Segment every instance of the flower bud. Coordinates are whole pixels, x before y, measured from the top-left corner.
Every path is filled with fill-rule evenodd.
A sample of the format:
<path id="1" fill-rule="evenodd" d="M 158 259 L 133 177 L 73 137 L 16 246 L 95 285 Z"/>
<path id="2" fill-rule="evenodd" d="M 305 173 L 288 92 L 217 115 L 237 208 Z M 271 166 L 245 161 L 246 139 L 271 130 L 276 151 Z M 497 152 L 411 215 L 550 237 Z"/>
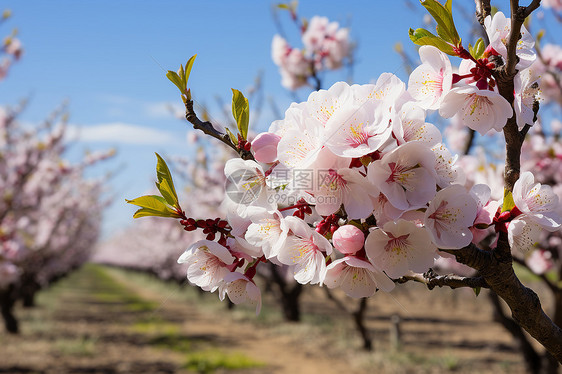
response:
<path id="1" fill-rule="evenodd" d="M 358 228 L 352 225 L 345 225 L 340 227 L 334 232 L 332 240 L 335 248 L 343 254 L 353 254 L 362 249 L 365 241 L 364 233 Z"/>
<path id="2" fill-rule="evenodd" d="M 251 145 L 254 152 L 254 156 L 257 161 L 265 163 L 272 163 L 276 161 L 277 157 L 277 145 L 281 138 L 277 135 L 269 132 L 265 132 L 257 135 L 253 141 Z"/>

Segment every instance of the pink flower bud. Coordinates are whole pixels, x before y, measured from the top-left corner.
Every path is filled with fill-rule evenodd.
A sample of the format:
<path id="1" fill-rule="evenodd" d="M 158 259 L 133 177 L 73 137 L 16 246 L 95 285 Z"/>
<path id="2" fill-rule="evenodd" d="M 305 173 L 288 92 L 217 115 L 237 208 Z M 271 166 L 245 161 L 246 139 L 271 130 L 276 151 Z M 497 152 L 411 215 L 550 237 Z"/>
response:
<path id="1" fill-rule="evenodd" d="M 338 228 L 334 233 L 332 238 L 333 242 L 335 248 L 343 254 L 353 254 L 362 249 L 365 241 L 364 233 L 358 228 L 352 225 L 345 225 Z"/>
<path id="2" fill-rule="evenodd" d="M 279 136 L 275 134 L 266 132 L 257 135 L 251 145 L 254 152 L 254 156 L 257 161 L 265 163 L 274 163 L 277 159 L 277 145 L 280 140 Z"/>

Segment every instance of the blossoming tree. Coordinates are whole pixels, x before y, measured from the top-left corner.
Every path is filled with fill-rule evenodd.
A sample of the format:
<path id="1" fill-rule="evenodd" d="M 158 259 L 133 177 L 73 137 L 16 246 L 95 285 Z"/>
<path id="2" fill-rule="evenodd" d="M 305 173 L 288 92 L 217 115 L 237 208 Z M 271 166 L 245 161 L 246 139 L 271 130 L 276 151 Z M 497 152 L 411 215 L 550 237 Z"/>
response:
<path id="1" fill-rule="evenodd" d="M 176 72 L 169 71 L 167 77 L 179 88 L 186 110 L 186 119 L 196 128 L 228 145 L 240 156 L 225 163 L 227 213 L 225 219 L 196 220 L 179 203 L 170 172 L 163 159 L 158 159 L 157 174 L 159 195 L 144 196 L 127 202 L 140 207 L 134 217 L 157 216 L 176 218 L 186 230 L 203 229 L 206 237 L 190 246 L 177 261 L 187 264 L 187 278 L 193 283 L 235 303 L 251 303 L 259 314 L 262 298 L 253 277 L 264 262 L 287 265 L 297 283 L 339 288 L 352 298 L 371 297 L 378 289 L 389 293 L 397 284 L 413 281 L 422 282 L 431 289 L 437 286 L 489 288 L 507 303 L 515 321 L 545 347 L 555 359 L 562 363 L 562 330 L 544 313 L 537 295 L 519 281 L 513 269 L 512 251 L 528 251 L 543 233 L 560 230 L 559 199 L 550 186 L 538 182 L 530 170 L 521 170 L 521 148 L 537 117 L 539 107 L 533 66 L 536 56 L 533 39 L 522 24 L 541 2 L 534 0 L 526 7 L 512 0 L 510 18 L 499 12 L 492 16 L 490 1 L 478 0 L 476 12 L 490 43 L 481 38 L 467 49 L 457 32 L 452 15 L 452 2 L 421 1 L 437 24 L 436 35 L 422 28 L 410 31 L 410 40 L 419 45 L 422 64 L 413 71 L 406 83 L 390 73 L 382 73 L 374 84 L 352 85 L 340 81 L 329 88 L 313 92 L 304 103 L 292 103 L 282 119 L 272 123 L 267 133 L 261 134 L 252 142 L 248 141 L 249 100 L 233 89 L 232 110 L 238 134 L 230 130 L 220 131 L 208 121 L 202 122 L 195 111 L 188 83 L 195 56 Z M 496 185 L 481 184 L 467 185 L 465 173 L 444 143 L 440 131 L 425 119 L 432 110 L 481 134 L 501 131 L 505 141 L 505 166 L 500 194 Z M 324 51 L 323 60 L 329 67 L 339 38 L 325 22 L 317 24 L 325 29 L 311 38 L 310 47 Z M 437 275 L 430 269 L 440 256 L 449 256 L 477 271 L 475 276 Z M 285 52 L 273 57 L 286 72 L 294 69 L 283 64 L 301 64 L 292 49 L 277 41 Z M 455 74 L 448 56 L 459 57 L 462 61 Z M 485 247 L 480 242 L 490 232 L 493 244 Z M 299 73 L 291 82 L 301 81 Z"/>
<path id="2" fill-rule="evenodd" d="M 65 141 L 65 112 L 57 111 L 42 124 L 35 126 L 24 126 L 17 118 L 23 108 L 0 107 L 0 307 L 6 330 L 12 333 L 18 333 L 18 322 L 13 313 L 14 303 L 21 298 L 27 306 L 33 304 L 33 297 L 37 291 L 87 261 L 92 247 L 100 232 L 101 214 L 104 204 L 102 200 L 102 181 L 84 179 L 83 172 L 86 167 L 111 156 L 112 152 L 90 153 L 80 163 L 71 164 L 64 159 Z M 7 64 L 3 64 L 6 68 L 22 54 L 21 44 L 12 35 L 0 51 L 9 55 Z"/>

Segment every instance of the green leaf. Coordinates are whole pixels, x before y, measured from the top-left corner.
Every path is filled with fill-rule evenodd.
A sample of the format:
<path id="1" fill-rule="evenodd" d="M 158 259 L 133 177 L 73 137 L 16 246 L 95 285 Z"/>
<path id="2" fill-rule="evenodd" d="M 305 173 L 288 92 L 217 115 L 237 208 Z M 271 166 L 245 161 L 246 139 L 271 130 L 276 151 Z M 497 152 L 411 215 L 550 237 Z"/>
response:
<path id="1" fill-rule="evenodd" d="M 172 206 L 179 208 L 177 194 L 175 190 L 173 182 L 171 173 L 166 163 L 162 157 L 156 152 L 157 160 L 157 165 L 156 169 L 158 181 L 156 184 L 159 190 L 163 195 L 167 202 Z"/>
<path id="2" fill-rule="evenodd" d="M 185 70 L 182 64 L 176 73 L 170 70 L 166 73 L 166 77 L 179 89 L 182 94 L 187 94 L 187 85 L 191 70 L 193 66 L 194 61 L 197 55 L 193 55 L 187 62 L 185 68 Z"/>
<path id="3" fill-rule="evenodd" d="M 425 7 L 435 20 L 437 24 L 437 33 L 443 40 L 456 46 L 459 45 L 460 38 L 456 29 L 454 23 L 451 11 L 451 4 L 449 0 L 444 6 L 435 0 L 421 0 L 421 4 Z"/>
<path id="4" fill-rule="evenodd" d="M 482 56 L 485 50 L 485 44 L 482 38 L 478 38 L 473 48 L 469 43 L 469 52 L 475 59 L 479 59 L 483 57 Z"/>
<path id="5" fill-rule="evenodd" d="M 481 291 L 481 287 L 477 287 L 473 288 L 474 294 L 475 292 L 476 297 L 478 297 Z"/>
<path id="6" fill-rule="evenodd" d="M 178 218 L 179 216 L 176 212 L 167 205 L 167 201 L 163 198 L 159 196 L 155 195 L 145 195 L 132 200 L 126 200 L 127 203 L 141 207 L 141 209 L 137 210 L 133 216 L 135 218 L 146 216 L 150 216 L 171 217 Z"/>
<path id="7" fill-rule="evenodd" d="M 184 75 L 185 73 L 185 83 L 187 87 L 188 80 L 194 63 L 195 59 L 197 56 L 197 54 L 196 54 L 191 57 L 190 57 L 185 66 Z"/>
<path id="8" fill-rule="evenodd" d="M 146 208 L 141 208 L 134 213 L 133 218 L 139 218 L 143 217 L 152 216 L 170 218 L 181 218 L 181 216 L 176 213 L 172 211 L 168 212 L 167 210 L 166 212 L 158 211 Z"/>
<path id="9" fill-rule="evenodd" d="M 457 56 L 453 49 L 453 46 L 442 39 L 436 36 L 430 32 L 422 28 L 415 29 L 417 30 L 409 29 L 409 35 L 410 39 L 416 44 L 421 46 L 426 45 L 430 45 L 434 46 L 443 52 L 449 55 L 453 56 Z"/>
<path id="10" fill-rule="evenodd" d="M 249 124 L 249 106 L 248 99 L 239 91 L 235 89 L 232 89 L 233 94 L 232 103 L 232 110 L 233 116 L 237 124 L 239 132 L 243 139 L 247 139 L 248 128 Z"/>
<path id="11" fill-rule="evenodd" d="M 225 128 L 225 129 L 227 133 L 230 138 L 230 139 L 234 145 L 238 144 L 238 140 L 236 136 L 227 128 Z"/>
<path id="12" fill-rule="evenodd" d="M 504 195 L 502 208 L 501 212 L 509 211 L 515 207 L 515 201 L 514 203 L 512 192 L 506 189 L 504 189 Z"/>
<path id="13" fill-rule="evenodd" d="M 277 8 L 286 10 L 290 10 L 291 9 L 289 5 L 284 3 L 279 3 L 281 4 L 277 4 Z"/>
<path id="14" fill-rule="evenodd" d="M 166 73 L 166 77 L 179 89 L 181 93 L 184 93 L 186 88 L 187 87 L 183 86 L 182 80 L 178 74 L 175 72 L 170 70 Z"/>
<path id="15" fill-rule="evenodd" d="M 164 179 L 161 183 L 156 183 L 156 185 L 162 196 L 168 204 L 175 207 L 178 202 L 174 196 L 174 192 L 168 181 Z"/>

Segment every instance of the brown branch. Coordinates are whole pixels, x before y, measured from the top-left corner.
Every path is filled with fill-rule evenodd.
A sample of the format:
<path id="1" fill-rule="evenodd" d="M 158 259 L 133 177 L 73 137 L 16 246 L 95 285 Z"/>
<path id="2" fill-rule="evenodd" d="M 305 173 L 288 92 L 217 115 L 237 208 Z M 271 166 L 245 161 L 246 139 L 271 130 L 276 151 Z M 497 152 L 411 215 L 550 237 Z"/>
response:
<path id="1" fill-rule="evenodd" d="M 194 109 L 194 104 L 192 100 L 188 100 L 184 99 L 185 106 L 186 112 L 186 116 L 187 121 L 193 125 L 194 129 L 198 129 L 202 131 L 206 134 L 212 137 L 217 139 L 225 144 L 239 154 L 240 157 L 245 160 L 254 160 L 254 158 L 250 151 L 238 148 L 232 141 L 228 135 L 217 131 L 209 121 L 202 122 L 197 116 Z"/>
<path id="2" fill-rule="evenodd" d="M 483 26 L 484 26 L 484 22 L 485 18 L 491 14 L 491 9 L 490 0 L 477 0 L 475 1 L 476 5 L 476 17 L 479 23 Z"/>
<path id="3" fill-rule="evenodd" d="M 519 60 L 516 54 L 517 48 L 517 44 L 521 36 L 520 31 L 526 17 L 530 15 L 540 4 L 540 0 L 533 0 L 529 6 L 525 7 L 521 7 L 518 0 L 510 0 L 511 8 L 511 31 L 507 43 L 507 57 L 504 65 L 496 68 L 493 74 L 498 84 L 498 91 L 508 102 L 513 108 L 514 96 L 514 78 L 517 73 L 516 66 Z M 504 175 L 505 187 L 508 191 L 512 191 L 514 183 L 518 180 L 520 172 L 520 158 L 521 148 L 524 138 L 523 134 L 519 132 L 514 111 L 511 117 L 507 121 L 503 129 L 506 143 L 506 162 Z"/>
<path id="4" fill-rule="evenodd" d="M 472 244 L 466 247 L 456 250 L 443 250 L 456 256 L 457 261 L 478 270 L 480 274 L 490 289 L 496 292 L 507 304 L 511 310 L 513 319 L 550 352 L 558 361 L 562 363 L 562 331 L 543 311 L 538 297 L 535 292 L 521 284 L 514 272 L 512 265 L 512 259 L 509 250 L 509 245 L 506 233 L 500 233 L 497 248 L 493 251 L 483 251 Z"/>
<path id="5" fill-rule="evenodd" d="M 404 276 L 394 281 L 399 284 L 400 284 L 412 281 L 424 284 L 431 290 L 436 287 L 449 287 L 452 289 L 467 287 L 472 288 L 490 288 L 482 277 L 463 277 L 455 274 L 441 275 L 436 275 L 431 272 L 423 274 L 418 274 L 410 276 Z"/>

